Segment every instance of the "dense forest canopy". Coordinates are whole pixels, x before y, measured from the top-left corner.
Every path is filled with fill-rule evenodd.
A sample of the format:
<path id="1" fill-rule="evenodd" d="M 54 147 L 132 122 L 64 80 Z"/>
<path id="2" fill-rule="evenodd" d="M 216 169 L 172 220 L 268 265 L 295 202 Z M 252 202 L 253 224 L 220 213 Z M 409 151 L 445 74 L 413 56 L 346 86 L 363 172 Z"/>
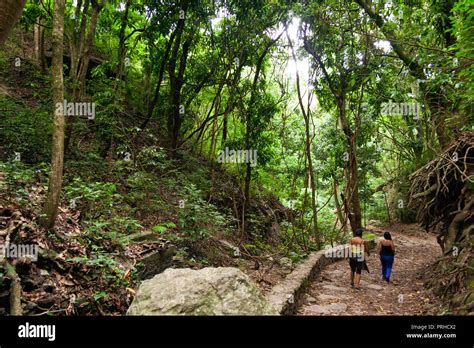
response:
<path id="1" fill-rule="evenodd" d="M 262 250 L 272 250 L 297 261 L 312 251 L 345 242 L 356 229 L 380 222 L 421 222 L 427 231 L 439 233 L 439 243 L 447 255 L 455 248 L 470 255 L 472 247 L 468 240 L 472 232 L 474 92 L 474 2 L 467 0 L 296 0 L 33 0 L 23 3 L 5 1 L 0 4 L 0 23 L 19 21 L 7 39 L 8 28 L 1 31 L 0 74 L 0 178 L 4 178 L 1 208 L 22 211 L 35 234 L 33 239 L 64 250 L 70 267 L 105 267 L 112 276 L 92 294 L 98 302 L 106 289 L 133 287 L 138 266 L 119 266 L 131 246 L 129 237 L 151 231 L 176 244 L 186 260 L 198 258 L 198 246 L 226 236 L 257 264 Z M 460 276 L 450 283 L 452 294 L 466 287 L 467 268 L 460 268 Z M 110 297 L 103 306 L 121 312 L 119 300 Z"/>

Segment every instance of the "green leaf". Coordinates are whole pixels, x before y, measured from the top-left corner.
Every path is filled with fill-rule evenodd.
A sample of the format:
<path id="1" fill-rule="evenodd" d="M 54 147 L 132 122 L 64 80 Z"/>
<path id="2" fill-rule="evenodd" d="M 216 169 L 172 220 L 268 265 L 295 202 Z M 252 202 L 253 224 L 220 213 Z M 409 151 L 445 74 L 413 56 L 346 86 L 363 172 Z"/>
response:
<path id="1" fill-rule="evenodd" d="M 108 295 L 108 293 L 104 291 L 100 291 L 100 292 L 95 293 L 93 297 L 96 301 L 102 298 L 103 298 Z"/>

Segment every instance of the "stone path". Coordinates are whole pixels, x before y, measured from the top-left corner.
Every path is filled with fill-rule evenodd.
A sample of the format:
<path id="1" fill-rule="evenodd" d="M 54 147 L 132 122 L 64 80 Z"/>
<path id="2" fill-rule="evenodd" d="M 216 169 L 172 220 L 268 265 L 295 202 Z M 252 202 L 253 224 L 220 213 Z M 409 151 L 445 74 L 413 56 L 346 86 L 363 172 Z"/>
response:
<path id="1" fill-rule="evenodd" d="M 350 287 L 350 273 L 347 259 L 329 265 L 322 271 L 311 285 L 297 314 L 302 315 L 423 315 L 437 313 L 441 305 L 434 295 L 423 285 L 429 274 L 422 272 L 429 268 L 441 252 L 435 238 L 432 234 L 423 233 L 414 225 L 398 225 L 398 232 L 390 229 L 396 248 L 396 253 L 390 285 L 381 280 L 381 265 L 378 255 L 371 254 L 367 263 L 371 273 L 362 272 L 361 290 L 356 290 Z"/>

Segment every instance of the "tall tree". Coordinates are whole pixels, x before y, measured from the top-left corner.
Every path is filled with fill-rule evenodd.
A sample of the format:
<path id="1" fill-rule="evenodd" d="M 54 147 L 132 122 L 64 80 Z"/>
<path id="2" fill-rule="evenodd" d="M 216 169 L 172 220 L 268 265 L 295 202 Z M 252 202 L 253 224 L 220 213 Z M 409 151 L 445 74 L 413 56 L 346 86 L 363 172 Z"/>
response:
<path id="1" fill-rule="evenodd" d="M 184 79 L 189 51 L 193 40 L 194 34 L 193 32 L 189 33 L 183 43 L 183 36 L 185 28 L 188 7 L 187 3 L 181 8 L 178 22 L 176 35 L 169 59 L 168 70 L 170 82 L 170 87 L 169 100 L 170 108 L 168 118 L 168 130 L 170 138 L 170 147 L 173 153 L 178 147 L 179 134 L 182 123 L 182 115 L 185 111 L 181 102 L 181 91 L 184 84 Z M 181 48 L 181 56 L 179 57 L 180 46 Z"/>
<path id="2" fill-rule="evenodd" d="M 78 87 L 76 84 L 74 92 L 74 97 L 75 101 L 79 101 L 82 95 L 84 95 L 86 87 L 86 79 L 90 61 L 92 53 L 92 49 L 94 45 L 94 39 L 100 12 L 105 6 L 106 0 L 91 0 L 92 7 L 92 11 L 87 38 L 82 54 L 78 68 L 77 77 Z"/>
<path id="3" fill-rule="evenodd" d="M 372 7 L 368 1 L 362 0 L 354 0 L 373 21 L 385 36 L 390 43 L 395 53 L 408 69 L 411 75 L 420 82 L 420 88 L 424 95 L 424 98 L 428 106 L 432 117 L 433 127 L 438 139 L 441 148 L 443 149 L 449 144 L 450 140 L 446 127 L 451 101 L 447 98 L 442 84 L 432 84 L 428 83 L 428 77 L 426 73 L 426 66 L 418 59 L 419 55 L 408 52 L 393 28 L 397 27 L 394 24 L 387 21 Z M 454 39 L 449 30 L 449 15 L 453 5 L 443 1 L 444 5 L 441 15 L 445 17 L 444 24 L 441 30 L 442 31 L 446 47 L 454 43 Z"/>
<path id="4" fill-rule="evenodd" d="M 308 105 L 306 109 L 303 100 L 303 96 L 301 91 L 300 80 L 298 69 L 296 69 L 296 82 L 298 102 L 304 119 L 305 127 L 305 151 L 308 167 L 308 177 L 311 189 L 311 197 L 312 217 L 313 221 L 312 226 L 312 233 L 314 238 L 315 238 L 318 249 L 321 247 L 321 241 L 320 234 L 318 230 L 318 222 L 317 199 L 315 173 L 313 166 L 312 149 L 312 139 L 310 132 L 310 120 L 311 116 L 310 103 L 310 93 L 308 90 Z M 292 41 L 287 31 L 286 33 L 288 42 L 290 47 L 293 60 L 297 65 L 297 60 Z"/>
<path id="5" fill-rule="evenodd" d="M 129 13 L 131 2 L 130 0 L 126 0 L 125 7 L 121 20 L 121 26 L 119 34 L 118 60 L 116 76 L 116 80 L 114 89 L 117 91 L 119 87 L 120 83 L 123 79 L 125 61 L 126 53 L 126 30 L 128 23 L 129 17 Z"/>
<path id="6" fill-rule="evenodd" d="M 44 216 L 41 223 L 45 228 L 50 228 L 54 227 L 58 209 L 62 184 L 62 179 L 64 159 L 64 149 L 65 117 L 63 109 L 56 106 L 63 104 L 64 96 L 63 69 L 63 54 L 64 22 L 65 0 L 55 0 L 54 7 L 52 42 L 53 53 L 52 58 L 52 71 L 53 79 L 52 84 L 54 116 L 54 126 L 52 144 L 51 172 L 49 178 L 48 192 L 44 209 Z"/>
<path id="7" fill-rule="evenodd" d="M 371 53 L 368 49 L 367 35 L 359 32 L 365 30 L 365 25 L 360 19 L 360 15 L 343 5 L 336 5 L 331 1 L 321 3 L 309 10 L 303 12 L 302 32 L 304 49 L 312 58 L 318 73 L 315 84 L 319 86 L 316 90 L 320 97 L 320 101 L 336 106 L 338 124 L 344 135 L 346 143 L 346 151 L 344 155 L 346 187 L 342 196 L 345 211 L 353 231 L 362 227 L 362 213 L 359 190 L 359 175 L 358 142 L 361 120 L 361 108 L 364 92 L 364 86 L 369 79 L 371 59 Z"/>

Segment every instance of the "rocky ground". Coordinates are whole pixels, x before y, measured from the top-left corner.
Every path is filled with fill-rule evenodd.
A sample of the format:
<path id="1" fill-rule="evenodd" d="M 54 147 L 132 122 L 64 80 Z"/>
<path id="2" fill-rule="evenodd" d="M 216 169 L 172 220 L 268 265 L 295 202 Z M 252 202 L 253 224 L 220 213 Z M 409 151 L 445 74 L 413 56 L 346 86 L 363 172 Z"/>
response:
<path id="1" fill-rule="evenodd" d="M 381 265 L 378 256 L 372 253 L 368 260 L 368 266 L 371 273 L 363 272 L 360 291 L 350 287 L 350 275 L 348 261 L 344 260 L 328 265 L 319 275 L 311 285 L 298 312 L 299 315 L 420 315 L 439 314 L 442 310 L 442 305 L 438 300 L 424 284 L 429 276 L 428 270 L 441 252 L 434 235 L 425 233 L 415 225 L 399 225 L 389 227 L 396 247 L 396 253 L 391 283 L 387 283 L 381 279 Z"/>

